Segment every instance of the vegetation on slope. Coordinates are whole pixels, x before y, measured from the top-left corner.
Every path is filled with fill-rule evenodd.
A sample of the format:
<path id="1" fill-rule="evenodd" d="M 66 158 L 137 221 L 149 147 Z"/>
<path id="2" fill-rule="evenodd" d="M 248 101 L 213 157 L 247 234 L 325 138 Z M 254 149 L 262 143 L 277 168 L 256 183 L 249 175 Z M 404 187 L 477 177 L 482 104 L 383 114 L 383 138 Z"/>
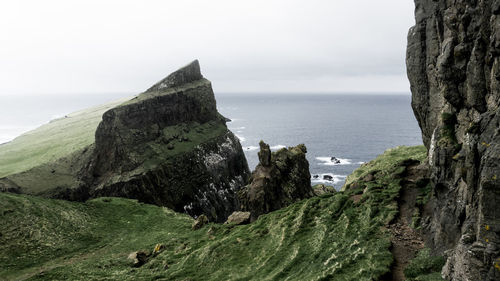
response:
<path id="1" fill-rule="evenodd" d="M 104 112 L 118 105 L 127 99 L 123 99 L 110 103 L 69 114 L 64 117 L 54 120 L 32 131 L 26 133 L 18 137 L 13 141 L 0 145 L 0 178 L 8 175 L 22 172 L 32 168 L 58 159 L 69 155 L 85 148 L 94 142 L 94 134 Z"/>
<path id="2" fill-rule="evenodd" d="M 261 216 L 254 223 L 242 226 L 210 224 L 196 231 L 191 230 L 192 219 L 186 215 L 173 212 L 165 208 L 138 203 L 132 200 L 116 198 L 101 198 L 82 203 L 77 203 L 19 195 L 0 193 L 0 223 L 3 227 L 0 231 L 0 276 L 10 279 L 25 278 L 36 280 L 100 280 L 106 278 L 124 280 L 368 280 L 378 279 L 391 269 L 392 258 L 388 231 L 384 228 L 394 217 L 397 212 L 396 199 L 399 193 L 403 160 L 410 158 L 421 161 L 425 158 L 425 148 L 401 147 L 388 151 L 356 172 L 352 182 L 374 170 L 384 169 L 377 180 L 380 185 L 367 186 L 364 190 L 354 189 L 304 200 L 293 204 L 286 208 Z M 139 250 L 152 250 L 158 242 L 166 247 L 141 267 L 133 268 L 127 257 L 131 252 Z"/>
<path id="3" fill-rule="evenodd" d="M 405 275 L 409 281 L 440 281 L 444 280 L 441 276 L 440 272 L 445 263 L 445 259 L 442 257 L 435 257 L 430 255 L 430 250 L 424 247 L 412 261 L 405 270 Z"/>

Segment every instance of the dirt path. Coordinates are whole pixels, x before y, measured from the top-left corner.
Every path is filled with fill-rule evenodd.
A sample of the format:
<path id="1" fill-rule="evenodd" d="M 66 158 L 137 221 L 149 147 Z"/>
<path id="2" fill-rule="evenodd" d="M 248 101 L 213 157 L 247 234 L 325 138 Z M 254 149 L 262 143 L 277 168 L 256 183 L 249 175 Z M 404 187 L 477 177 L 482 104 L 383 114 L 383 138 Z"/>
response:
<path id="1" fill-rule="evenodd" d="M 407 166 L 402 184 L 402 188 L 400 192 L 399 207 L 399 212 L 397 218 L 387 227 L 391 233 L 391 242 L 392 244 L 391 251 L 395 260 L 391 270 L 391 280 L 396 281 L 400 281 L 405 280 L 404 270 L 409 263 L 411 259 L 413 259 L 418 251 L 424 247 L 424 243 L 420 234 L 411 227 L 412 216 L 414 211 L 418 190 L 415 181 L 422 177 L 422 170 L 418 168 L 418 163 L 413 163 Z"/>

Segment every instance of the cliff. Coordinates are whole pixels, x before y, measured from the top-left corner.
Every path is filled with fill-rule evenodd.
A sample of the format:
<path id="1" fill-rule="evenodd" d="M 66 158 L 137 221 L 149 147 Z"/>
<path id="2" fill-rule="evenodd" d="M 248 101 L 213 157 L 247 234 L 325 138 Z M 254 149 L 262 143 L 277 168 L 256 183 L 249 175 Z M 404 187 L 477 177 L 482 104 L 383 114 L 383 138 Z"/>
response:
<path id="1" fill-rule="evenodd" d="M 442 273 L 447 280 L 500 280 L 500 274 L 500 191 L 500 163 L 498 159 L 500 152 L 500 114 L 499 110 L 500 94 L 500 0 L 467 1 L 463 0 L 449 1 L 415 0 L 416 25 L 410 29 L 408 37 L 407 60 L 407 69 L 412 91 L 412 106 L 422 131 L 423 141 L 427 147 L 433 192 L 433 196 L 428 208 L 432 208 L 432 220 L 425 226 L 426 242 L 436 254 L 445 254 L 447 260 Z"/>
<path id="2" fill-rule="evenodd" d="M 104 196 L 114 196 L 138 199 L 143 202 L 156 204 L 195 216 L 206 214 L 212 221 L 224 221 L 238 206 L 236 193 L 241 186 L 245 185 L 249 173 L 247 164 L 239 141 L 227 128 L 223 117 L 217 112 L 215 98 L 210 82 L 202 77 L 198 61 L 194 61 L 163 79 L 145 92 L 129 100 L 90 110 L 52 122 L 49 128 L 41 128 L 31 133 L 35 138 L 22 137 L 5 146 L 0 147 L 0 153 L 10 157 L 17 151 L 31 150 L 27 144 L 41 145 L 44 154 L 54 154 L 48 159 L 40 160 L 36 150 L 25 156 L 37 166 L 21 165 L 8 171 L 0 181 L 0 189 L 55 198 L 79 200 Z M 74 141 L 60 140 L 48 135 L 48 129 L 68 130 Z M 17 162 L 12 162 L 4 164 L 6 169 L 15 166 Z M 44 147 L 40 143 L 52 142 L 52 147 Z M 56 151 L 61 145 L 66 149 Z M 80 143 L 75 140 L 87 139 Z M 86 137 L 90 133 L 94 138 Z M 67 119 L 76 120 L 70 123 Z"/>

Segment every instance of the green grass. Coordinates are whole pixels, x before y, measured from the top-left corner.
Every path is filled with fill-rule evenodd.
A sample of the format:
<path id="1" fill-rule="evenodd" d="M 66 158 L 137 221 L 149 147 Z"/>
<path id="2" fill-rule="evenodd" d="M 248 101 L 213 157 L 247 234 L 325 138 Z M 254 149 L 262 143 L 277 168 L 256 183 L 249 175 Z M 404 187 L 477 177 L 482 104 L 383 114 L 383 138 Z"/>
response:
<path id="1" fill-rule="evenodd" d="M 416 257 L 410 263 L 405 270 L 405 275 L 408 279 L 408 281 L 444 281 L 440 274 L 441 270 L 445 263 L 445 258 L 438 256 L 431 256 L 429 248 L 425 248 L 420 250 Z"/>
<path id="2" fill-rule="evenodd" d="M 395 148 L 389 149 L 375 159 L 367 163 L 363 164 L 351 174 L 346 178 L 346 182 L 342 189 L 343 191 L 348 186 L 354 182 L 359 181 L 364 177 L 369 174 L 378 173 L 380 172 L 379 176 L 385 176 L 394 172 L 394 167 L 400 167 L 400 163 L 405 160 L 412 159 L 423 162 L 427 155 L 426 147 L 422 146 L 416 146 L 410 147 L 404 146 L 400 146 Z"/>
<path id="3" fill-rule="evenodd" d="M 393 218 L 397 211 L 396 201 L 400 187 L 397 175 L 401 169 L 399 165 L 406 155 L 412 156 L 422 148 L 401 147 L 387 152 L 372 163 L 365 165 L 364 169 L 383 166 L 380 162 L 385 160 L 391 163 L 375 185 L 368 187 L 358 204 L 351 199 L 358 191 L 339 192 L 297 202 L 288 207 L 262 216 L 252 224 L 241 226 L 210 224 L 196 231 L 191 230 L 192 218 L 163 208 L 139 203 L 132 200 L 116 198 L 101 198 L 82 203 L 78 203 L 4 193 L 0 193 L 0 263 L 0 276 L 10 279 L 27 278 L 31 280 L 268 280 L 376 280 L 388 271 L 392 262 L 389 234 L 384 227 Z M 157 243 L 163 244 L 166 249 L 139 268 L 132 267 L 127 259 L 129 253 L 139 250 L 152 250 Z"/>
<path id="4" fill-rule="evenodd" d="M 194 95 L 200 99 L 207 98 L 201 95 L 196 95 L 196 91 L 192 92 L 188 91 L 199 87 L 211 87 L 209 81 L 205 79 L 189 83 L 181 87 L 171 88 L 164 91 L 143 93 L 133 98 L 126 98 L 69 114 L 62 118 L 56 119 L 36 129 L 23 134 L 10 142 L 0 145 L 0 178 L 23 172 L 40 165 L 50 163 L 79 152 L 95 142 L 95 131 L 102 118 L 103 113 L 111 108 L 115 108 L 142 101 L 162 95 L 168 95 L 178 91 L 187 91 L 186 95 Z"/>
<path id="5" fill-rule="evenodd" d="M 123 99 L 103 105 L 95 107 L 69 114 L 65 117 L 54 120 L 36 129 L 26 133 L 20 136 L 8 143 L 0 145 L 0 178 L 13 174 L 22 172 L 43 164 L 54 161 L 83 149 L 88 146 L 94 143 L 94 134 L 104 112 L 124 102 L 127 99 Z"/>

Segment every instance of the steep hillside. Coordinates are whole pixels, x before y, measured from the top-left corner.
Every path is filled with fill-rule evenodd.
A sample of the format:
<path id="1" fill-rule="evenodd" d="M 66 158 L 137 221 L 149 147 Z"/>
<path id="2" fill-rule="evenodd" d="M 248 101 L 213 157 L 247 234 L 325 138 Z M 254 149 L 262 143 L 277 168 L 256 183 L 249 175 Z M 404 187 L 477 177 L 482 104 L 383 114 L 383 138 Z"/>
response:
<path id="1" fill-rule="evenodd" d="M 500 56 L 500 0 L 468 1 L 464 0 L 450 1 L 416 0 L 416 25 L 410 29 L 408 36 L 407 69 L 412 91 L 412 106 L 422 131 L 423 140 L 429 152 L 429 164 L 432 175 L 433 198 L 431 202 L 434 206 L 432 221 L 427 227 L 426 242 L 435 254 L 446 254 L 447 261 L 442 273 L 448 280 L 500 280 L 500 190 Z"/>
<path id="2" fill-rule="evenodd" d="M 360 174 L 378 172 L 377 179 L 363 188 L 350 188 L 346 191 L 303 200 L 280 210 L 263 215 L 249 225 L 231 225 L 209 224 L 197 230 L 190 229 L 194 219 L 165 208 L 139 203 L 133 200 L 118 198 L 100 198 L 81 203 L 6 193 L 0 193 L 0 223 L 3 227 L 0 231 L 0 276 L 7 279 L 52 280 L 100 280 L 104 279 L 127 280 L 356 280 L 377 280 L 390 271 L 393 260 L 390 248 L 391 233 L 386 227 L 397 217 L 401 184 L 408 161 L 423 161 L 426 152 L 422 147 L 416 148 L 399 147 L 388 151 L 374 162 L 365 164 Z M 409 273 L 418 280 L 440 280 L 433 277 L 429 279 L 428 274 L 434 274 L 433 260 L 424 251 L 410 268 Z M 157 253 L 149 256 L 145 264 L 135 268 L 128 257 L 130 253 L 141 250 L 152 252 L 158 243 Z M 358 177 L 351 179 L 352 184 L 362 179 Z M 376 163 L 387 163 L 382 167 Z"/>
<path id="3" fill-rule="evenodd" d="M 143 202 L 164 206 L 195 216 L 204 214 L 214 221 L 222 221 L 238 207 L 236 192 L 245 184 L 250 173 L 239 140 L 227 129 L 224 118 L 217 112 L 215 99 L 210 81 L 203 78 L 197 60 L 164 78 L 145 92 L 131 99 L 121 101 L 71 114 L 25 134 L 11 142 L 0 146 L 0 190 L 79 201 L 102 196 L 114 196 L 138 199 Z"/>

